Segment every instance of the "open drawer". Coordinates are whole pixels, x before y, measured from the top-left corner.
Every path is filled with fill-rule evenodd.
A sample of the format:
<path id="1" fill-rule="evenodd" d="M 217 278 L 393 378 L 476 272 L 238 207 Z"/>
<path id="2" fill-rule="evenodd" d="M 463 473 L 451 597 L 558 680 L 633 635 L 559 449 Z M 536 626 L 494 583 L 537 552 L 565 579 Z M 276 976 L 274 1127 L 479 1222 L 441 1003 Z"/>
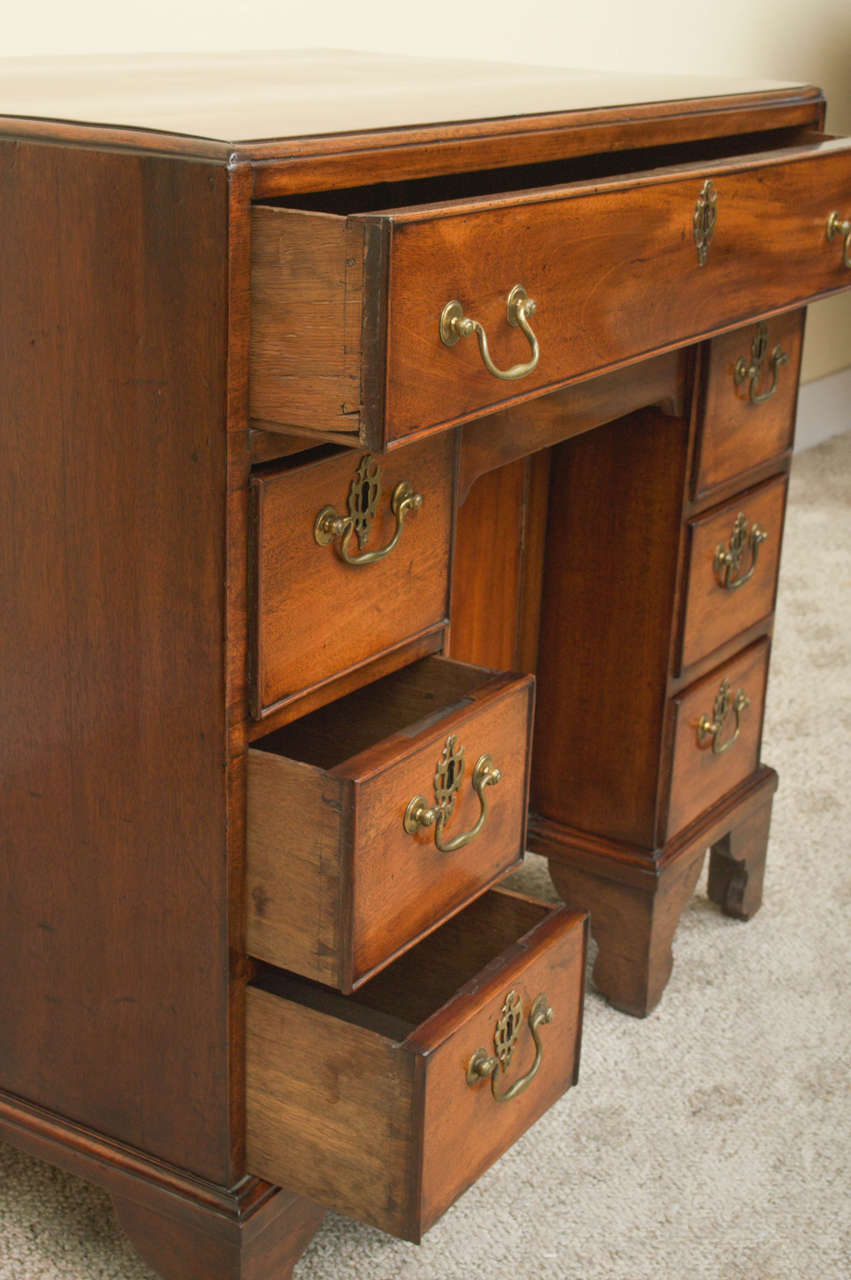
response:
<path id="1" fill-rule="evenodd" d="M 494 889 L 351 997 L 344 997 L 284 974 L 269 972 L 249 987 L 247 1010 L 247 1168 L 250 1173 L 408 1240 L 416 1241 L 475 1179 L 578 1078 L 587 916 L 564 908 L 553 908 Z"/>
<path id="2" fill-rule="evenodd" d="M 252 214 L 250 413 L 256 425 L 386 448 L 415 434 L 484 414 L 512 402 L 796 304 L 850 284 L 847 239 L 836 227 L 851 217 L 851 141 L 813 136 L 813 141 L 779 149 L 531 190 L 344 216 L 322 211 L 256 204 Z M 533 316 L 514 288 L 520 285 L 537 306 Z M 486 369 L 479 339 L 487 340 L 493 371 Z"/>
<path id="3" fill-rule="evenodd" d="M 525 839 L 534 678 L 497 672 L 440 657 L 429 657 L 336 701 L 256 742 L 248 757 L 247 948 L 250 955 L 348 992 L 505 874 L 522 859 Z"/>

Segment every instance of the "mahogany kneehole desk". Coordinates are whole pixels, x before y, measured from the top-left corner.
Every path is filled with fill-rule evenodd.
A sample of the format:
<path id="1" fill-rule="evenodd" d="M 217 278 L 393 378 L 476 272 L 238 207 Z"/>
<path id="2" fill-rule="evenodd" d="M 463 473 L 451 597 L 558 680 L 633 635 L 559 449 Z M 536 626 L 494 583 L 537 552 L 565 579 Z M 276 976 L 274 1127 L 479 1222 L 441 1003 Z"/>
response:
<path id="1" fill-rule="evenodd" d="M 851 146 L 823 135 L 824 99 L 809 86 L 605 76 L 341 54 L 47 60 L 0 63 L 0 274 L 5 286 L 1 352 L 4 635 L 3 861 L 0 865 L 0 1137 L 105 1186 L 138 1250 L 168 1280 L 286 1277 L 330 1206 L 412 1241 L 577 1079 L 588 913 L 598 942 L 595 983 L 615 1006 L 644 1015 L 663 994 L 677 921 L 710 848 L 710 897 L 744 919 L 759 907 L 775 773 L 761 761 L 760 739 L 806 302 L 851 285 Z M 556 911 L 499 886 L 530 846 L 546 855 L 566 905 Z M 462 1133 L 467 1161 L 447 1160 Z"/>

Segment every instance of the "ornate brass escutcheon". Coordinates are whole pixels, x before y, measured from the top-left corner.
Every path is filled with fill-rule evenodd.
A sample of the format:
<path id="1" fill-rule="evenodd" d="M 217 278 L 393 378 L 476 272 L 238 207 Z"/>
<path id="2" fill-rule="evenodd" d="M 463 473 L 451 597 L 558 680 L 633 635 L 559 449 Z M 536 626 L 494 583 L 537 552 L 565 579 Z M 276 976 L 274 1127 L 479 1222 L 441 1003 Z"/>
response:
<path id="1" fill-rule="evenodd" d="M 717 192 L 711 180 L 707 179 L 704 183 L 696 203 L 693 221 L 694 240 L 697 247 L 698 259 L 698 264 L 701 268 L 706 262 L 717 219 Z"/>
<path id="2" fill-rule="evenodd" d="M 437 764 L 434 779 L 434 807 L 428 807 L 425 798 L 420 795 L 414 796 L 407 806 L 403 821 L 405 831 L 413 836 L 421 829 L 434 826 L 434 845 L 440 852 L 451 853 L 462 848 L 475 838 L 482 830 L 488 811 L 486 788 L 500 783 L 502 775 L 487 753 L 480 756 L 473 770 L 471 784 L 480 801 L 480 814 L 473 828 L 449 840 L 444 840 L 443 832 L 452 814 L 465 767 L 465 746 L 458 747 L 456 735 L 451 735 L 447 740 Z"/>
<path id="3" fill-rule="evenodd" d="M 515 365 L 506 370 L 499 369 L 494 363 L 490 355 L 486 333 L 481 323 L 466 316 L 459 301 L 453 300 L 446 304 L 441 314 L 439 329 L 441 340 L 449 348 L 465 337 L 476 334 L 483 362 L 490 375 L 502 380 L 516 380 L 530 373 L 537 367 L 540 353 L 538 340 L 529 323 L 529 318 L 536 312 L 536 303 L 527 294 L 523 286 L 518 284 L 511 289 L 507 299 L 507 317 L 509 325 L 520 328 L 530 344 L 532 355 L 528 362 Z"/>
<path id="4" fill-rule="evenodd" d="M 773 348 L 770 359 L 772 371 L 772 382 L 767 391 L 761 392 L 756 391 L 763 379 L 768 347 L 768 332 L 765 322 L 760 322 L 752 343 L 750 364 L 745 357 L 740 357 L 735 366 L 734 375 L 735 384 L 739 386 L 747 380 L 749 400 L 753 404 L 759 404 L 768 400 L 777 389 L 779 367 L 788 361 L 789 357 L 778 344 Z"/>
<path id="5" fill-rule="evenodd" d="M 759 546 L 769 536 L 757 522 L 749 529 L 747 515 L 743 512 L 739 512 L 734 523 L 728 547 L 720 544 L 716 547 L 713 563 L 713 568 L 720 586 L 727 590 L 735 590 L 747 583 L 753 574 L 757 563 Z M 748 548 L 750 553 L 750 565 L 744 573 L 740 573 L 742 561 Z"/>
<path id="6" fill-rule="evenodd" d="M 536 1048 L 536 1056 L 528 1072 L 503 1091 L 498 1088 L 499 1073 L 507 1073 L 521 1032 L 523 1016 L 522 1001 L 516 991 L 511 990 L 506 997 L 493 1037 L 495 1056 L 491 1056 L 481 1047 L 472 1056 L 466 1069 L 466 1078 L 468 1086 L 473 1086 L 490 1077 L 492 1094 L 497 1102 L 507 1102 L 518 1096 L 527 1088 L 538 1072 L 542 1062 L 543 1048 L 539 1032 L 540 1026 L 553 1022 L 554 1014 L 544 993 L 538 995 L 532 1005 L 528 1020 L 529 1030 Z"/>
<path id="7" fill-rule="evenodd" d="M 725 678 L 722 682 L 715 700 L 712 718 L 702 714 L 697 727 L 697 737 L 699 745 L 703 746 L 707 738 L 711 737 L 713 754 L 720 755 L 732 746 L 738 738 L 741 730 L 742 714 L 751 703 L 743 689 L 739 689 L 732 699 L 729 682 Z M 732 708 L 735 719 L 735 731 L 726 740 L 722 740 L 722 733 Z"/>
<path id="8" fill-rule="evenodd" d="M 387 556 L 399 542 L 405 517 L 422 506 L 423 498 L 405 480 L 396 486 L 391 497 L 391 510 L 396 519 L 396 527 L 390 542 L 379 550 L 363 551 L 369 540 L 372 523 L 376 516 L 381 493 L 381 471 L 379 465 L 371 455 L 364 455 L 351 482 L 348 498 L 349 516 L 339 516 L 333 506 L 325 506 L 318 512 L 314 525 L 314 539 L 319 546 L 326 546 L 337 538 L 341 540 L 336 549 L 339 556 L 345 563 L 355 566 L 369 565 Z M 361 551 L 353 555 L 349 548 L 354 535 Z"/>
<path id="9" fill-rule="evenodd" d="M 839 236 L 843 238 L 843 250 L 842 261 L 845 268 L 851 269 L 851 219 L 840 219 L 838 211 L 833 210 L 827 220 L 826 235 L 828 242 L 832 242 L 835 237 Z"/>

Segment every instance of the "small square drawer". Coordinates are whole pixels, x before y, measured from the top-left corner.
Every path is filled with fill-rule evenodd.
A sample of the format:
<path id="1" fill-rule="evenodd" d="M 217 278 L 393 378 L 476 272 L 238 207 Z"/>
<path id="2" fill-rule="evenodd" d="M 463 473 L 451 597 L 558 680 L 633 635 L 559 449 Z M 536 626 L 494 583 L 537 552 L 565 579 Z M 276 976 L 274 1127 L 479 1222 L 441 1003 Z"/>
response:
<path id="1" fill-rule="evenodd" d="M 667 832 L 668 839 L 684 829 L 694 819 L 756 770 L 759 760 L 769 646 L 765 639 L 753 645 L 694 684 L 674 699 L 675 724 Z"/>
<path id="2" fill-rule="evenodd" d="M 688 565 L 680 669 L 689 667 L 746 629 L 773 613 L 787 483 L 784 475 L 741 496 L 733 502 L 690 521 L 688 527 Z"/>
<path id="3" fill-rule="evenodd" d="M 781 454 L 792 446 L 803 333 L 803 311 L 797 311 L 739 329 L 710 341 L 704 369 L 694 482 L 694 496 L 699 497 L 763 462 Z"/>
<path id="4" fill-rule="evenodd" d="M 251 483 L 254 524 L 254 603 L 251 694 L 253 715 L 258 719 L 332 679 L 447 623 L 456 444 L 452 436 L 441 436 L 382 457 L 345 451 L 294 465 L 284 465 L 254 474 Z"/>
<path id="5" fill-rule="evenodd" d="M 499 673 L 440 657 L 429 657 L 332 703 L 257 742 L 248 759 L 247 948 L 252 956 L 348 992 L 518 864 L 524 850 L 534 686 L 532 677 Z"/>
<path id="6" fill-rule="evenodd" d="M 250 1173 L 402 1238 L 417 1241 L 466 1188 L 577 1080 L 581 1027 L 587 916 L 564 908 L 554 909 L 514 894 L 494 889 L 349 998 L 291 976 L 271 971 L 249 986 L 247 994 L 247 1168 Z"/>

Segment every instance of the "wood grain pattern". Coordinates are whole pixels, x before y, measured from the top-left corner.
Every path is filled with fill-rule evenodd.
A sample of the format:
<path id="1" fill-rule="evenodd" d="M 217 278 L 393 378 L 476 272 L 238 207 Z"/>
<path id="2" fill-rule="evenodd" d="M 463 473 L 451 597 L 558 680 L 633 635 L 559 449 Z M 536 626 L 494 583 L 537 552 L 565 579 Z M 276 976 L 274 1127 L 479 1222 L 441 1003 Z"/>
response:
<path id="1" fill-rule="evenodd" d="M 770 616 L 774 607 L 787 483 L 784 475 L 740 495 L 736 501 L 690 521 L 687 528 L 688 564 L 680 669 L 693 665 L 741 632 Z M 728 549 L 733 526 L 740 512 L 746 514 L 749 531 L 757 524 L 768 536 L 759 546 L 757 563 L 752 578 L 734 590 L 723 588 L 713 566 L 717 547 Z M 751 552 L 746 548 L 738 574 L 730 572 L 732 579 L 745 574 L 751 565 Z"/>
<path id="2" fill-rule="evenodd" d="M 390 330 L 378 323 L 376 347 L 363 351 L 362 379 L 387 391 L 373 405 L 360 407 L 360 438 L 378 448 L 440 424 L 449 425 L 702 336 L 845 285 L 841 264 L 820 232 L 824 209 L 842 202 L 851 169 L 849 145 L 839 139 L 738 158 L 586 182 L 339 219 L 334 231 L 332 215 L 259 206 L 253 213 L 258 241 L 280 246 L 263 258 L 252 317 L 259 348 L 252 374 L 252 413 L 266 425 L 300 423 L 331 434 L 340 431 L 340 413 L 358 410 L 343 388 L 345 267 L 340 246 L 349 228 L 361 226 L 387 248 L 393 272 L 377 268 L 366 282 L 376 308 L 389 281 Z M 444 304 L 453 298 L 486 327 L 495 361 L 505 367 L 529 356 L 525 338 L 506 324 L 505 301 L 515 283 L 522 283 L 539 305 L 534 324 L 543 350 L 538 369 L 516 384 L 498 382 L 484 369 L 474 339 L 465 339 L 450 350 L 442 345 L 437 325 Z M 331 277 L 335 323 L 321 336 L 332 344 L 327 356 L 336 377 L 327 404 L 316 405 L 309 374 L 316 342 L 310 321 L 292 323 L 293 294 L 277 279 L 276 256 L 286 258 L 291 219 L 312 276 Z M 699 268 L 691 229 L 695 202 L 706 177 L 713 179 L 724 214 L 706 268 Z M 781 234 L 765 236 L 766 218 Z"/>
<path id="3" fill-rule="evenodd" d="M 224 703 L 226 171 L 218 166 L 5 142 L 0 147 L 0 194 L 4 223 L 0 267 L 6 297 L 0 358 L 4 466 L 0 486 L 3 701 L 2 759 L 4 852 L 0 864 L 0 1086 L 216 1181 L 230 1179 L 228 980 L 228 909 Z"/>
<path id="4" fill-rule="evenodd" d="M 742 783 L 657 849 L 650 851 L 597 837 L 533 816 L 530 823 L 530 847 L 550 858 L 550 871 L 557 888 L 567 905 L 589 910 L 598 950 L 594 968 L 594 985 L 616 1007 L 635 1016 L 646 1016 L 660 1000 L 673 965 L 672 943 L 681 912 L 691 896 L 709 846 L 714 850 L 710 871 L 710 895 L 727 913 L 745 915 L 759 906 L 765 858 L 765 837 L 778 775 L 771 769 L 762 765 Z"/>
<path id="5" fill-rule="evenodd" d="M 744 474 L 764 460 L 774 458 L 791 448 L 794 429 L 805 313 L 799 310 L 787 315 L 772 318 L 767 326 L 769 356 L 766 381 L 758 389 L 764 393 L 771 384 L 770 356 L 777 345 L 790 359 L 779 368 L 777 389 L 770 399 L 755 405 L 749 402 L 748 382 L 736 385 L 735 372 L 737 361 L 742 357 L 750 365 L 756 326 L 750 326 L 715 339 L 709 344 L 705 356 L 701 391 L 700 422 L 696 448 L 693 490 L 696 497 L 703 497 L 734 477 Z"/>
<path id="6" fill-rule="evenodd" d="M 111 1196 L 120 1222 L 138 1250 L 162 1276 L 177 1280 L 280 1280 L 290 1274 L 284 1268 L 292 1266 L 321 1222 L 325 1212 L 313 1204 L 252 1177 L 240 1177 L 234 1185 L 217 1185 L 113 1141 L 102 1135 L 0 1092 L 0 1136 L 29 1154 L 100 1186 Z"/>
<path id="7" fill-rule="evenodd" d="M 474 484 L 458 512 L 456 535 L 449 649 L 452 655 L 464 661 L 479 662 L 497 668 L 515 668 L 517 664 L 517 638 L 519 599 L 524 570 L 524 538 L 527 479 L 526 461 L 522 459 L 484 475 Z"/>
<path id="8" fill-rule="evenodd" d="M 743 654 L 708 675 L 674 699 L 673 710 L 675 722 L 666 831 L 671 835 L 685 827 L 700 814 L 755 771 L 758 764 L 768 658 L 768 642 L 761 641 L 747 649 Z M 713 754 L 710 738 L 698 743 L 697 726 L 702 714 L 712 717 L 715 698 L 723 679 L 729 682 L 732 698 L 739 689 L 744 689 L 751 703 L 743 712 L 741 732 L 737 741 L 721 755 Z M 735 718 L 732 711 L 720 739 L 725 742 L 734 730 Z"/>
<path id="9" fill-rule="evenodd" d="M 851 143 L 829 141 L 726 163 L 721 161 L 547 190 L 393 213 L 391 309 L 394 327 L 388 337 L 387 436 L 394 441 L 429 424 L 454 422 L 628 361 L 847 285 L 838 255 L 832 255 L 823 230 L 824 212 L 846 200 L 851 166 Z M 453 298 L 486 327 L 495 361 L 504 367 L 529 356 L 524 336 L 506 324 L 505 305 L 510 288 L 519 281 L 539 305 L 533 324 L 541 344 L 541 360 L 535 372 L 515 385 L 498 382 L 486 372 L 472 337 L 447 350 L 439 340 L 438 321 L 444 304 Z M 696 201 L 705 178 L 713 179 L 722 212 L 706 266 L 699 269 L 691 227 Z"/>
<path id="10" fill-rule="evenodd" d="M 628 109 L 582 111 L 496 121 L 461 122 L 444 129 L 424 128 L 298 140 L 284 158 L 278 145 L 257 143 L 237 153 L 253 159 L 256 199 L 268 199 L 293 193 L 343 189 L 393 180 L 410 180 L 477 170 L 493 171 L 533 163 L 545 164 L 578 157 L 659 148 L 680 143 L 694 144 L 706 139 L 721 140 L 743 134 L 771 145 L 793 145 L 824 125 L 825 105 L 818 90 L 806 87 L 800 95 L 750 95 L 737 100 L 685 101 L 675 104 L 644 104 Z M 27 129 L 38 128 L 40 122 L 26 122 Z"/>
<path id="11" fill-rule="evenodd" d="M 286 1191 L 270 1189 L 271 1194 L 249 1215 L 243 1218 L 235 1214 L 230 1220 L 206 1213 L 178 1211 L 169 1203 L 153 1208 L 114 1196 L 113 1203 L 120 1225 L 142 1258 L 165 1280 L 265 1280 L 273 1275 L 276 1280 L 291 1280 L 293 1268 L 324 1218 L 324 1210 Z"/>
<path id="12" fill-rule="evenodd" d="M 252 985 L 248 990 L 247 1031 L 247 1156 L 249 1168 L 268 1180 L 288 1186 L 307 1198 L 404 1237 L 411 1214 L 411 1187 L 416 1160 L 414 1058 L 402 1052 L 390 1036 L 340 1020 Z"/>
<path id="13" fill-rule="evenodd" d="M 256 420 L 270 420 L 358 440 L 361 403 L 360 325 L 365 247 L 363 229 L 332 216 L 284 209 L 255 207 L 251 216 L 251 293 L 250 416 Z M 357 306 L 356 323 L 352 328 L 351 294 Z"/>
<path id="14" fill-rule="evenodd" d="M 248 824 L 248 950 L 256 957 L 349 992 L 516 865 L 524 849 L 533 689 L 530 678 L 508 678 L 439 658 L 430 658 L 333 704 L 262 741 L 249 755 Z M 474 827 L 481 805 L 469 782 L 478 757 L 488 751 L 503 774 L 501 783 L 487 790 L 488 812 L 482 833 L 455 854 L 436 850 L 432 828 L 410 836 L 402 824 L 407 802 L 420 793 L 433 804 L 433 778 L 444 744 L 452 733 L 466 752 L 465 774 L 446 833 L 447 840 Z"/>
<path id="15" fill-rule="evenodd" d="M 537 676 L 538 692 L 532 779 L 532 807 L 543 816 L 602 835 L 654 847 L 668 669 L 686 461 L 687 423 L 652 410 L 642 411 L 566 442 L 553 450 Z"/>
<path id="16" fill-rule="evenodd" d="M 472 485 L 481 475 L 644 407 L 654 405 L 682 417 L 687 355 L 678 351 L 659 356 L 639 364 L 592 379 L 465 424 L 460 431 L 459 502 L 464 502 Z"/>
<path id="17" fill-rule="evenodd" d="M 711 847 L 707 892 L 710 899 L 721 907 L 724 914 L 743 920 L 751 919 L 761 905 L 772 806 L 770 802 L 751 814 Z"/>
<path id="18" fill-rule="evenodd" d="M 353 1003 L 273 973 L 249 989 L 248 1040 L 248 1082 L 249 1166 L 323 1203 L 415 1242 L 468 1184 L 576 1080 L 585 950 L 585 916 L 579 912 L 552 911 L 543 906 L 503 910 L 496 891 L 469 907 L 472 919 L 452 921 L 398 963 L 422 976 L 422 983 L 393 978 L 393 967 L 375 981 L 400 991 L 392 1000 L 396 1017 L 381 1031 L 386 994 L 372 1001 L 369 983 Z M 556 1021 L 541 1030 L 546 1045 L 539 1075 L 511 1106 L 495 1104 L 487 1084 L 470 1089 L 465 1080 L 465 1064 L 479 1046 L 489 1047 L 506 993 L 515 987 L 523 993 L 526 1007 L 543 990 L 556 1010 Z M 431 997 L 437 1002 L 405 1038 L 393 1040 L 414 1012 L 423 1012 L 431 975 L 440 975 Z M 530 1067 L 528 1046 L 523 1045 L 511 1076 Z M 471 953 L 491 960 L 482 974 L 470 968 Z M 465 1161 L 447 1158 L 457 1145 L 463 1134 Z M 519 915 L 522 936 L 511 927 Z"/>
<path id="19" fill-rule="evenodd" d="M 673 966 L 672 944 L 682 911 L 692 895 L 704 862 L 706 848 L 695 848 L 670 865 L 662 876 L 648 875 L 641 886 L 595 876 L 589 869 L 551 861 L 550 870 L 556 889 L 568 905 L 592 910 L 592 929 L 598 948 L 593 974 L 594 985 L 614 1007 L 638 1017 L 646 1016 L 658 1003 L 670 978 Z"/>
<path id="20" fill-rule="evenodd" d="M 327 504 L 346 516 L 348 491 L 361 457 L 349 452 L 253 475 L 256 528 L 256 619 L 254 637 L 254 715 L 264 716 L 281 704 L 445 622 L 448 616 L 449 571 L 456 443 L 449 435 L 380 460 L 382 493 L 366 550 L 387 546 L 397 524 L 390 508 L 392 490 L 404 479 L 423 495 L 422 508 L 406 517 L 399 544 L 385 559 L 360 568 L 343 563 L 333 545 L 317 546 L 313 533 L 316 515 Z"/>

